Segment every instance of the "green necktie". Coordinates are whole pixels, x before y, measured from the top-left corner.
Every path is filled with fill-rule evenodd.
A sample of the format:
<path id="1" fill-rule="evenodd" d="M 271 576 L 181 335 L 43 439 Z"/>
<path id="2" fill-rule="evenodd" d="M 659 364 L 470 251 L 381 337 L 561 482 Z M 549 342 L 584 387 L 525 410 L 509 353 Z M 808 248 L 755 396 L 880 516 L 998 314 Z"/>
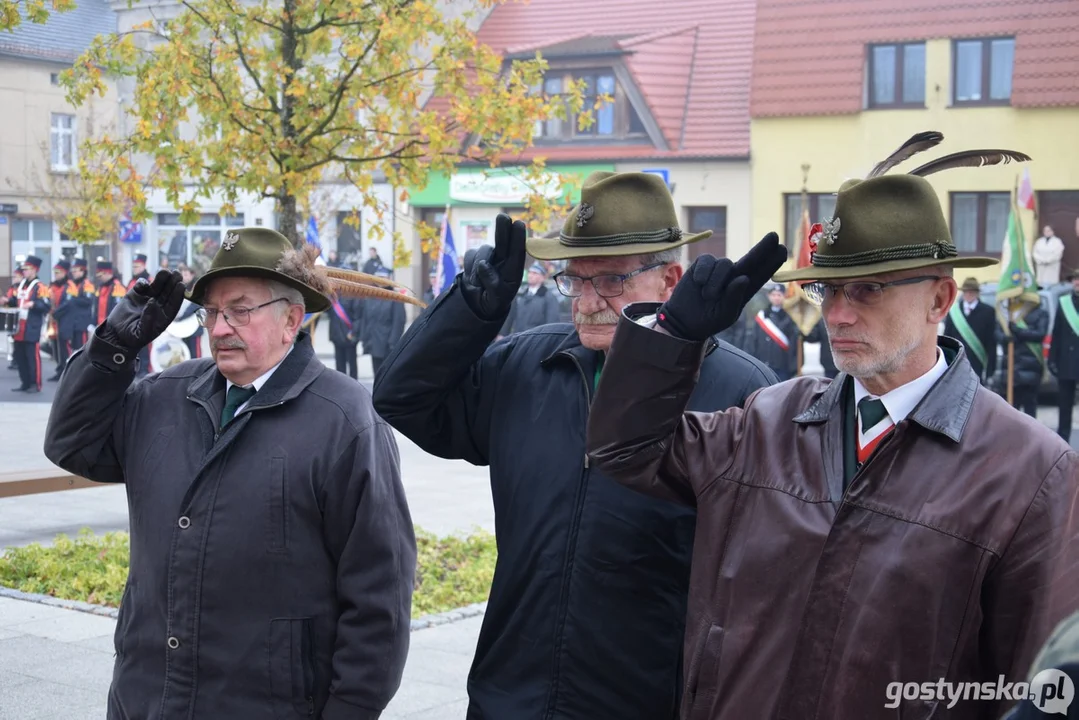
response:
<path id="1" fill-rule="evenodd" d="M 858 404 L 858 410 L 861 420 L 863 430 L 868 430 L 874 427 L 889 414 L 881 399 L 871 399 L 865 396 Z"/>
<path id="2" fill-rule="evenodd" d="M 223 407 L 221 418 L 221 427 L 224 428 L 233 418 L 238 408 L 250 399 L 258 391 L 253 387 L 243 387 L 234 385 L 228 390 L 224 409 Z"/>

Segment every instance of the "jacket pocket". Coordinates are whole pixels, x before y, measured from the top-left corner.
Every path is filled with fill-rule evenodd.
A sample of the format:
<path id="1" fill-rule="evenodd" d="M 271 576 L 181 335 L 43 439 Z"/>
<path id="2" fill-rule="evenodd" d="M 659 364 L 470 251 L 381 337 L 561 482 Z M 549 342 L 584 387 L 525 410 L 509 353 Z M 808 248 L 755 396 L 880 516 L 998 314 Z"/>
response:
<path id="1" fill-rule="evenodd" d="M 698 645 L 689 672 L 687 687 L 688 710 L 687 715 L 688 720 L 706 719 L 710 717 L 711 701 L 715 696 L 718 682 L 718 674 L 724 635 L 724 628 L 712 623 L 703 639 Z"/>
<path id="2" fill-rule="evenodd" d="M 289 510 L 288 491 L 285 468 L 285 457 L 274 457 L 270 459 L 268 521 L 269 550 L 278 553 L 287 552 L 289 543 L 288 530 L 288 516 Z"/>
<path id="3" fill-rule="evenodd" d="M 273 717 L 283 720 L 299 717 L 309 718 L 314 716 L 314 669 L 312 631 L 312 622 L 310 618 L 281 618 L 270 620 L 268 651 L 270 690 L 273 707 Z"/>

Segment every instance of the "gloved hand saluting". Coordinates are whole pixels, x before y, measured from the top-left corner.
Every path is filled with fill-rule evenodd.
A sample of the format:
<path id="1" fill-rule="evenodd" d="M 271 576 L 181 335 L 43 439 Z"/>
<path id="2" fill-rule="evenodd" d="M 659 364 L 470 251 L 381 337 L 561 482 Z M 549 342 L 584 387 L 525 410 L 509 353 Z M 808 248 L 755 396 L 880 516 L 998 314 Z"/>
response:
<path id="1" fill-rule="evenodd" d="M 155 340 L 173 322 L 182 304 L 185 288 L 180 273 L 175 271 L 159 270 L 152 283 L 141 279 L 112 310 L 103 326 L 99 328 L 102 339 L 117 347 L 137 352 Z"/>
<path id="2" fill-rule="evenodd" d="M 703 255 L 697 258 L 676 286 L 671 296 L 657 311 L 657 324 L 674 336 L 689 341 L 700 342 L 734 325 L 746 304 L 787 260 L 787 249 L 779 244 L 777 234 L 773 232 L 767 235 L 736 263 L 709 255 Z"/>
<path id="3" fill-rule="evenodd" d="M 500 213 L 496 219 L 494 247 L 487 245 L 466 252 L 460 287 L 466 303 L 476 315 L 486 321 L 496 320 L 509 311 L 523 279 L 526 256 L 526 227 L 522 221 L 513 222 L 508 215 Z"/>

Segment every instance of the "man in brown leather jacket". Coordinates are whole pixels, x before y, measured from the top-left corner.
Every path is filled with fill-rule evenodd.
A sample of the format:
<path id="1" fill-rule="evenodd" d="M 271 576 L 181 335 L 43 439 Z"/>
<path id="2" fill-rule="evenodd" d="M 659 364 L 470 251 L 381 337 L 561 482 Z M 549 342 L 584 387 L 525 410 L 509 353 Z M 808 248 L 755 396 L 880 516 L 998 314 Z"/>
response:
<path id="1" fill-rule="evenodd" d="M 683 411 L 697 379 L 703 338 L 731 325 L 744 303 L 786 259 L 773 232 L 737 264 L 707 256 L 699 257 L 663 305 L 638 303 L 625 307 L 590 414 L 587 449 L 594 465 L 629 488 L 696 507 L 698 515 L 685 641 L 683 718 L 718 720 L 861 720 L 865 718 L 997 719 L 1016 702 L 1013 694 L 1054 626 L 1079 606 L 1079 456 L 1049 429 L 1012 408 L 980 384 L 958 340 L 936 334 L 958 292 L 951 268 L 985 266 L 995 260 L 958 256 L 936 194 L 919 171 L 847 181 L 838 193 L 835 216 L 811 234 L 812 266 L 774 275 L 775 281 L 804 280 L 807 295 L 820 303 L 839 374 L 835 380 L 803 376 L 756 392 L 744 407 L 707 414 Z"/>

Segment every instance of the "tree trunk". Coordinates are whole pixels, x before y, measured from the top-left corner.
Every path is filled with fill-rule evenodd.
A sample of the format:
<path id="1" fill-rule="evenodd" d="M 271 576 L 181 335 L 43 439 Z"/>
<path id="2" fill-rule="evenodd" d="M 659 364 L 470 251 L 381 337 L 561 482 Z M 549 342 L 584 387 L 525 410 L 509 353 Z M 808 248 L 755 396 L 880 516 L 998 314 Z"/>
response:
<path id="1" fill-rule="evenodd" d="M 293 246 L 299 248 L 305 241 L 297 229 L 299 220 L 296 197 L 292 195 L 286 195 L 277 199 L 278 229 L 282 234 L 292 242 Z"/>
<path id="2" fill-rule="evenodd" d="M 281 52 L 285 67 L 282 88 L 290 88 L 292 80 L 303 65 L 297 54 L 298 37 L 294 21 L 295 0 L 285 0 L 283 23 L 281 38 Z M 297 198 L 281 185 L 279 180 L 277 204 L 279 231 L 287 237 L 295 247 L 300 248 L 304 241 L 297 229 L 298 220 L 297 207 Z M 294 123 L 294 98 L 286 91 L 282 96 L 280 114 L 281 136 L 289 142 L 296 140 L 297 132 Z M 282 159 L 282 174 L 292 168 L 292 157 L 286 154 Z"/>

